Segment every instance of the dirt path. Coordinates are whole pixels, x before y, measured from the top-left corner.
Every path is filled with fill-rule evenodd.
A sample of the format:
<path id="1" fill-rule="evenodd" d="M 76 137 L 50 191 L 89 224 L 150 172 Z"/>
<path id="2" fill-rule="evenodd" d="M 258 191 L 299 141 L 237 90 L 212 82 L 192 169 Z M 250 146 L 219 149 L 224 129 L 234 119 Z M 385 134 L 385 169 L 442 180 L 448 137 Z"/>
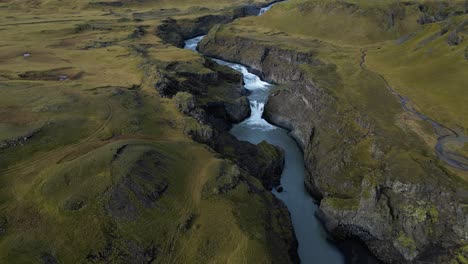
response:
<path id="1" fill-rule="evenodd" d="M 48 164 L 58 162 L 60 159 L 80 146 L 93 140 L 97 138 L 100 133 L 108 126 L 112 119 L 114 110 L 112 105 L 109 100 L 105 103 L 107 104 L 108 111 L 106 119 L 94 132 L 87 137 L 76 143 L 54 150 L 48 152 L 42 155 L 38 154 L 31 159 L 26 161 L 7 168 L 6 170 L 0 171 L 0 176 L 3 175 L 24 172 L 28 170 L 35 169 L 35 165 L 36 166 L 43 162 L 47 162 Z"/>
<path id="2" fill-rule="evenodd" d="M 454 152 L 448 145 L 448 143 L 459 145 L 461 147 L 468 142 L 468 137 L 434 120 L 415 109 L 408 98 L 398 93 L 381 74 L 371 71 L 374 73 L 378 75 L 385 84 L 387 88 L 400 102 L 404 111 L 409 112 L 420 118 L 422 120 L 428 123 L 433 127 L 434 131 L 438 138 L 437 143 L 435 147 L 435 151 L 440 160 L 450 166 L 464 171 L 468 171 L 468 157 L 466 157 L 461 154 Z M 370 71 L 365 66 L 367 54 L 367 49 L 361 49 L 361 56 L 360 67 L 364 70 Z"/>

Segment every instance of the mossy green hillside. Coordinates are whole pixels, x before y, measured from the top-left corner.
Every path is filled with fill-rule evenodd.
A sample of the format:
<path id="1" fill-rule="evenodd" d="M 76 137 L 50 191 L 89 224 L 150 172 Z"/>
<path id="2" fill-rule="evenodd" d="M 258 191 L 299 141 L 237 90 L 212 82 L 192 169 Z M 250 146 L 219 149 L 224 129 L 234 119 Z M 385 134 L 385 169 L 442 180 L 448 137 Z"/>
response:
<path id="1" fill-rule="evenodd" d="M 464 15 L 443 22 L 427 25 L 403 43 L 390 43 L 377 49 L 370 49 L 368 53 L 367 65 L 372 69 L 384 75 L 391 85 L 402 94 L 410 98 L 420 111 L 441 123 L 453 128 L 461 128 L 466 130 L 468 126 L 468 121 L 463 113 L 468 111 L 465 101 L 467 95 L 466 86 L 468 78 L 464 73 L 468 67 L 468 61 L 465 55 L 465 51 L 468 47 L 468 42 L 464 41 L 457 45 L 449 45 L 448 41 L 449 35 L 456 31 L 459 38 L 467 38 L 468 29 L 465 22 L 468 16 Z"/>
<path id="2" fill-rule="evenodd" d="M 245 5 L 246 1 L 126 1 L 116 5 L 87 1 L 3 1 L 0 5 L 0 126 L 0 263 L 26 263 L 56 260 L 60 263 L 77 263 L 98 262 L 127 263 L 131 260 L 141 263 L 226 262 L 288 262 L 287 247 L 277 234 L 286 233 L 281 226 L 270 224 L 278 220 L 273 215 L 275 201 L 269 191 L 251 192 L 251 186 L 264 190 L 258 181 L 229 161 L 223 159 L 206 146 L 194 142 L 186 135 L 188 123 L 199 128 L 198 122 L 180 113 L 172 99 L 161 98 L 154 86 L 160 77 L 157 73 L 164 70 L 170 62 L 177 62 L 185 68 L 175 70 L 200 74 L 209 73 L 210 69 L 204 67 L 204 59 L 192 52 L 166 45 L 154 34 L 157 27 L 166 16 L 193 18 L 213 13 L 229 12 L 234 6 Z M 221 181 L 222 185 L 231 182 L 229 190 L 204 197 L 205 185 L 224 175 L 224 171 L 238 172 L 235 181 Z M 237 205 L 240 200 L 249 206 Z M 145 71 L 150 65 L 154 71 Z"/>

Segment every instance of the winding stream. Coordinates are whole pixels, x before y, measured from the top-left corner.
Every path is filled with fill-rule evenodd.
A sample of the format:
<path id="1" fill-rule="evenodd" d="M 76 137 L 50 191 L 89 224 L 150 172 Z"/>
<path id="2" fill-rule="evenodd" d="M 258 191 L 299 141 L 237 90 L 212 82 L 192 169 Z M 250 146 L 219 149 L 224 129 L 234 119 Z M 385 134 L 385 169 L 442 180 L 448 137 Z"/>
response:
<path id="1" fill-rule="evenodd" d="M 450 166 L 461 170 L 468 171 L 468 158 L 459 153 L 456 153 L 452 148 L 463 148 L 464 144 L 468 144 L 468 137 L 461 132 L 458 132 L 434 120 L 415 109 L 411 104 L 408 98 L 400 94 L 393 89 L 382 75 L 379 75 L 386 85 L 390 92 L 398 98 L 404 111 L 412 113 L 422 120 L 428 123 L 433 127 L 434 131 L 438 138 L 435 148 L 435 151 L 440 160 L 441 160 Z"/>
<path id="2" fill-rule="evenodd" d="M 412 113 L 420 119 L 428 123 L 432 126 L 437 137 L 437 142 L 435 147 L 435 151 L 440 160 L 441 160 L 450 166 L 463 171 L 468 171 L 468 158 L 461 153 L 457 153 L 455 149 L 462 149 L 468 142 L 468 136 L 464 135 L 462 130 L 456 131 L 432 119 L 416 109 L 411 103 L 409 99 L 396 91 L 381 74 L 373 72 L 378 75 L 385 84 L 387 88 L 399 101 L 404 111 Z M 360 67 L 369 70 L 365 67 L 367 51 L 363 49 L 361 57 Z"/>

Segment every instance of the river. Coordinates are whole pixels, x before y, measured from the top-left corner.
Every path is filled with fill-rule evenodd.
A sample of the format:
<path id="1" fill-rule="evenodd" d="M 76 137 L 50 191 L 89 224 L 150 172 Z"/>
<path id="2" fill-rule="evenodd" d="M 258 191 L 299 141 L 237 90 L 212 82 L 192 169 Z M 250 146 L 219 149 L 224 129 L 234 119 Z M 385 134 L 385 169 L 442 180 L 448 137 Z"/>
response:
<path id="1" fill-rule="evenodd" d="M 262 118 L 263 111 L 270 92 L 275 86 L 263 81 L 256 75 L 248 71 L 245 66 L 216 59 L 212 59 L 219 64 L 227 66 L 243 74 L 245 88 L 250 91 L 249 99 L 252 112 L 250 117 L 238 124 L 234 125 L 230 132 L 240 140 L 246 141 L 257 144 L 264 140 L 283 149 L 285 153 L 285 162 L 281 180 L 282 192 L 273 191 L 274 195 L 285 203 L 290 213 L 295 234 L 298 241 L 298 253 L 301 263 L 330 264 L 353 263 L 376 263 L 363 248 L 354 244 L 339 248 L 332 243 L 322 224 L 315 215 L 318 209 L 317 204 L 307 191 L 304 184 L 305 170 L 303 154 L 293 138 L 289 136 L 288 131 L 270 124 Z M 204 36 L 200 36 L 195 38 L 187 40 L 185 48 L 196 52 L 198 43 L 202 40 Z M 260 15 L 269 10 L 272 6 L 268 6 L 260 11 Z"/>

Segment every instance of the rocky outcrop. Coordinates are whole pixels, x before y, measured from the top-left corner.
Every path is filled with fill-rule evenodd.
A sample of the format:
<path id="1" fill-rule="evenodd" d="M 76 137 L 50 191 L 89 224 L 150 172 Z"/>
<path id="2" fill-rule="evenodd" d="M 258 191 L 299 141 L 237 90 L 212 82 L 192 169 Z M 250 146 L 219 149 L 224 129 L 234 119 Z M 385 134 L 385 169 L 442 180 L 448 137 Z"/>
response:
<path id="1" fill-rule="evenodd" d="M 210 144 L 216 152 L 220 153 L 224 156 L 236 162 L 239 166 L 247 171 L 252 175 L 260 179 L 265 188 L 269 190 L 275 187 L 279 186 L 284 163 L 284 152 L 280 149 L 266 142 L 263 142 L 258 145 L 255 145 L 248 142 L 238 140 L 228 132 L 219 132 L 214 138 L 213 142 Z"/>
<path id="2" fill-rule="evenodd" d="M 234 123 L 238 123 L 250 116 L 251 112 L 249 100 L 246 96 L 247 92 L 243 86 L 243 80 L 242 75 L 226 66 L 222 66 L 208 59 L 202 59 L 199 64 L 181 61 L 167 63 L 154 60 L 148 61 L 143 66 L 145 73 L 145 81 L 147 85 L 155 87 L 163 97 L 173 97 L 177 108 L 183 113 L 194 118 L 196 122 L 187 121 L 184 129 L 186 134 L 196 141 L 206 144 L 225 157 L 233 161 L 241 168 L 260 179 L 266 189 L 270 190 L 279 185 L 284 161 L 283 151 L 265 142 L 256 145 L 238 140 L 228 132 Z M 208 91 L 209 86 L 217 87 Z"/>
<path id="3" fill-rule="evenodd" d="M 234 102 L 225 104 L 225 108 L 230 121 L 231 120 L 234 123 L 238 123 L 242 121 L 251 114 L 250 103 L 247 97 L 243 96 L 235 100 Z"/>
<path id="4" fill-rule="evenodd" d="M 464 21 L 455 27 L 448 35 L 447 41 L 450 46 L 455 46 L 461 44 L 463 40 L 463 36 L 459 33 L 468 33 L 468 20 L 466 20 Z"/>
<path id="5" fill-rule="evenodd" d="M 260 179 L 266 189 L 270 190 L 279 185 L 284 162 L 284 154 L 282 150 L 265 142 L 255 145 L 248 142 L 238 140 L 232 135 L 229 132 L 232 122 L 240 122 L 251 114 L 248 99 L 244 96 L 237 98 L 234 103 L 224 102 L 213 102 L 207 105 L 197 103 L 196 97 L 189 93 L 185 92 L 180 92 L 174 98 L 175 103 L 179 111 L 194 118 L 196 123 L 187 124 L 184 132 L 194 140 L 208 145 L 226 158 L 232 160 L 240 167 Z M 240 101 L 239 106 L 234 105 Z"/>
<path id="6" fill-rule="evenodd" d="M 283 46 L 224 32 L 219 27 L 212 30 L 198 48 L 204 54 L 249 66 L 267 80 L 283 85 L 270 96 L 264 118 L 277 125 L 288 129 L 304 151 L 307 178 L 305 184 L 314 196 L 320 200 L 320 216 L 329 231 L 337 238 L 357 238 L 365 243 L 376 256 L 386 263 L 411 263 L 418 261 L 445 263 L 454 256 L 454 250 L 463 246 L 467 240 L 468 220 L 466 206 L 468 198 L 466 188 L 455 181 L 433 154 L 421 153 L 407 145 L 386 146 L 381 134 L 387 129 L 353 106 L 353 102 L 340 101 L 300 67 L 305 63 L 316 67 L 318 72 L 334 80 L 339 87 L 344 82 L 336 72 L 336 66 L 316 59 L 313 51 L 299 51 Z M 409 142 L 419 142 L 415 135 L 406 135 Z M 350 112 L 338 109 L 355 109 Z"/>
<path id="7" fill-rule="evenodd" d="M 238 97 L 233 103 L 227 102 L 213 102 L 206 104 L 197 103 L 196 97 L 189 93 L 181 92 L 174 97 L 175 104 L 181 112 L 194 118 L 197 122 L 188 124 L 185 129 L 187 135 L 191 136 L 194 140 L 208 145 L 226 158 L 232 160 L 240 167 L 260 179 L 266 189 L 270 190 L 280 184 L 280 178 L 283 167 L 284 159 L 284 154 L 282 150 L 265 142 L 255 145 L 248 142 L 240 141 L 233 136 L 229 132 L 232 122 L 241 121 L 250 115 L 250 109 L 248 99 L 244 96 Z M 239 106 L 234 105 L 240 101 Z M 242 110 L 242 105 L 244 105 L 245 110 Z"/>
<path id="8" fill-rule="evenodd" d="M 198 36 L 207 34 L 212 27 L 218 24 L 226 24 L 238 18 L 248 16 L 257 15 L 263 5 L 255 5 L 242 6 L 232 9 L 225 10 L 218 14 L 214 15 L 212 14 L 204 15 L 194 19 L 185 19 L 175 20 L 171 18 L 165 19 L 157 28 L 155 34 L 165 42 L 181 48 L 184 47 L 184 40 Z"/>
<path id="9" fill-rule="evenodd" d="M 283 83 L 303 80 L 303 76 L 302 72 L 297 70 L 292 64 L 307 64 L 314 65 L 323 63 L 314 58 L 312 53 L 304 52 L 299 52 L 291 49 L 287 49 L 274 46 L 270 46 L 258 45 L 258 42 L 252 39 L 235 36 L 231 39 L 227 40 L 223 38 L 206 38 L 199 43 L 199 48 L 202 53 L 208 56 L 216 58 L 223 58 L 233 62 L 243 63 L 248 61 L 249 64 L 245 64 L 254 72 L 270 82 Z M 215 26 L 209 36 L 214 36 L 221 26 Z M 219 47 L 224 47 L 227 51 L 226 55 L 220 53 Z M 234 43 L 240 46 L 230 46 Z M 240 52 L 248 49 L 249 52 Z M 250 55 L 255 54 L 255 56 Z M 273 56 L 278 55 L 278 57 Z"/>
<path id="10" fill-rule="evenodd" d="M 446 20 L 454 16 L 466 14 L 467 12 L 466 6 L 467 7 L 466 3 L 460 2 L 456 3 L 452 2 L 438 1 L 432 1 L 434 2 L 419 3 L 418 8 L 421 14 L 417 21 L 420 24 L 425 24 L 438 22 Z"/>
<path id="11" fill-rule="evenodd" d="M 141 154 L 127 172 L 118 172 L 123 174 L 123 179 L 118 185 L 109 192 L 109 199 L 106 208 L 109 214 L 113 217 L 118 219 L 135 220 L 140 215 L 138 207 L 149 208 L 154 208 L 159 200 L 166 191 L 168 187 L 168 182 L 164 175 L 167 170 L 167 162 L 169 158 L 154 150 L 150 150 Z M 120 162 L 125 162 L 123 157 L 127 154 L 129 148 L 122 147 L 117 153 L 113 160 L 113 166 L 118 167 Z"/>
<path id="12" fill-rule="evenodd" d="M 14 147 L 21 146 L 25 145 L 28 141 L 36 135 L 41 132 L 42 128 L 37 128 L 23 135 L 9 139 L 0 142 L 0 150 L 8 149 L 9 148 Z"/>
<path id="13" fill-rule="evenodd" d="M 85 73 L 81 71 L 78 71 L 71 67 L 66 67 L 60 68 L 50 70 L 42 71 L 29 71 L 23 72 L 18 74 L 19 79 L 24 80 L 34 80 L 55 81 L 62 81 L 70 79 L 71 80 L 77 80 L 83 77 Z"/>

